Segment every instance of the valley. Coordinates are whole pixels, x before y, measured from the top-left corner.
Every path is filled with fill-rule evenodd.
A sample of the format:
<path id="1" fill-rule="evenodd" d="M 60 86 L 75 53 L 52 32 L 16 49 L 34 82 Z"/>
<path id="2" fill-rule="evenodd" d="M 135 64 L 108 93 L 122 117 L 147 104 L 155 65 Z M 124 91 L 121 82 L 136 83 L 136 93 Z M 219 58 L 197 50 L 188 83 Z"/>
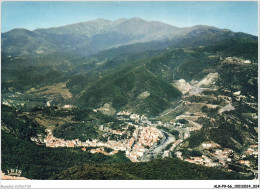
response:
<path id="1" fill-rule="evenodd" d="M 3 150 L 2 151 L 2 172 L 18 167 L 23 170 L 23 177 L 31 179 L 173 179 L 215 179 L 219 180 L 232 179 L 258 179 L 258 78 L 257 37 L 248 34 L 230 31 L 209 26 L 196 26 L 188 28 L 179 28 L 161 23 L 147 21 L 137 18 L 112 21 L 100 19 L 68 26 L 30 31 L 23 29 L 16 29 L 2 34 L 2 116 L 1 125 Z M 132 25 L 142 25 L 142 29 L 131 31 Z M 24 45 L 15 45 L 23 38 L 27 39 Z M 34 49 L 29 48 L 32 44 L 36 45 Z"/>

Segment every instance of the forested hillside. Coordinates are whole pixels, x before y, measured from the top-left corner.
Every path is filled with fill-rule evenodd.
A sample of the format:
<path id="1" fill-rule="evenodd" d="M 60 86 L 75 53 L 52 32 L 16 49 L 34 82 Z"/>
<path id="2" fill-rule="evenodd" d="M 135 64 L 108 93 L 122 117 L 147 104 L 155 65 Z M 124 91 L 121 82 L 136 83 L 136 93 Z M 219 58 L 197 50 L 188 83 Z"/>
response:
<path id="1" fill-rule="evenodd" d="M 185 180 L 194 179 L 198 180 L 257 179 L 258 166 L 258 37 L 247 34 L 209 26 L 199 26 L 180 28 L 163 23 L 133 18 L 114 21 L 100 19 L 56 28 L 39 29 L 32 31 L 24 29 L 15 29 L 2 34 L 2 49 L 1 54 L 2 78 L 1 98 L 2 102 L 1 117 L 2 171 L 6 173 L 8 169 L 21 169 L 24 177 L 31 179 L 98 179 Z"/>

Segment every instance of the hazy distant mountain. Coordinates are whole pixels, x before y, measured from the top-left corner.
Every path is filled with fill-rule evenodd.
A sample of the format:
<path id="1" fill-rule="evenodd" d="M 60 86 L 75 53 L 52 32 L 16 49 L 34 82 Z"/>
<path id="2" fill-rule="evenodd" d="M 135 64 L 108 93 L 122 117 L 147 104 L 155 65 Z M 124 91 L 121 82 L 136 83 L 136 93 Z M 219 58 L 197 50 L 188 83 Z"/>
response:
<path id="1" fill-rule="evenodd" d="M 9 55 L 43 54 L 57 52 L 71 52 L 82 55 L 87 55 L 96 53 L 110 48 L 129 44 L 150 42 L 153 41 L 172 41 L 172 44 L 186 45 L 188 43 L 197 44 L 196 40 L 200 39 L 199 44 L 201 40 L 208 41 L 208 38 L 213 37 L 215 41 L 221 40 L 235 36 L 236 34 L 228 30 L 222 30 L 214 27 L 206 26 L 197 26 L 184 28 L 180 28 L 163 23 L 154 21 L 148 21 L 138 18 L 132 18 L 130 19 L 119 19 L 115 21 L 100 19 L 59 27 L 54 27 L 46 29 L 38 29 L 31 31 L 24 29 L 14 29 L 8 32 L 2 34 L 2 51 Z M 244 34 L 244 35 L 248 36 L 250 35 Z"/>
<path id="2" fill-rule="evenodd" d="M 119 19 L 115 21 L 111 21 L 102 19 L 96 19 L 91 21 L 78 23 L 61 27 L 45 29 L 35 30 L 38 32 L 51 34 L 68 35 L 72 34 L 77 35 L 83 35 L 90 38 L 96 35 L 101 35 L 110 33 L 115 32 L 119 34 L 130 35 L 135 36 L 135 38 L 140 37 L 140 40 L 146 41 L 147 40 L 155 40 L 159 38 L 167 37 L 171 37 L 172 35 L 177 34 L 181 29 L 170 25 L 159 22 L 151 21 L 151 22 L 138 18 L 133 18 L 129 19 Z M 152 39 L 151 37 L 156 37 Z"/>

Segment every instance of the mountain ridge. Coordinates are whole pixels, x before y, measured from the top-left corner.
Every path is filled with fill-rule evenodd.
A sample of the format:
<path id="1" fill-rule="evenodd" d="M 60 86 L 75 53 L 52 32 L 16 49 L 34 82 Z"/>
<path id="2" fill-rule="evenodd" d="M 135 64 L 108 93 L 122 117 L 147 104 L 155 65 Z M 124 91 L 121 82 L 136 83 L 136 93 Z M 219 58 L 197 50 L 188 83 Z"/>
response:
<path id="1" fill-rule="evenodd" d="M 137 43 L 145 43 L 154 41 L 158 41 L 158 42 L 167 40 L 174 44 L 181 44 L 186 39 L 194 41 L 202 35 L 211 35 L 216 39 L 212 40 L 213 42 L 223 38 L 230 38 L 234 37 L 238 34 L 229 30 L 224 30 L 211 26 L 200 25 L 189 27 L 185 27 L 181 28 L 157 21 L 148 21 L 135 17 L 136 18 L 124 19 L 118 19 L 114 21 L 99 19 L 62 26 L 43 29 L 28 30 L 26 29 L 14 29 L 1 34 L 2 38 L 2 52 L 15 56 L 17 55 L 44 54 L 58 52 L 73 52 L 78 55 L 83 56 L 94 54 L 107 49 Z M 248 38 L 258 38 L 248 34 L 242 34 Z"/>

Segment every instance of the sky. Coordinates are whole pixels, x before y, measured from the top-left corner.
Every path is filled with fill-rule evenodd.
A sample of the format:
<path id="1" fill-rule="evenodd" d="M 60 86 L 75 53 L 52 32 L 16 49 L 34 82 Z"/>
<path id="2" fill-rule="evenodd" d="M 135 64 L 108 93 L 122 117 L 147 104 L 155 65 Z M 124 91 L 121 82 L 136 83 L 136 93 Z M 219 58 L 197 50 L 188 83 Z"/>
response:
<path id="1" fill-rule="evenodd" d="M 102 1 L 81 2 L 52 1 L 26 1 L 6 1 L 1 3 L 1 32 L 5 32 L 15 28 L 25 28 L 31 30 L 39 28 L 44 28 L 61 26 L 81 22 L 92 20 L 97 18 L 101 18 L 111 20 L 115 20 L 121 18 L 127 18 L 138 17 L 150 21 L 159 21 L 179 27 L 188 27 L 196 25 L 209 25 L 224 29 L 229 29 L 236 32 L 243 32 L 255 35 L 258 35 L 258 6 L 257 1 L 196 1 L 142 1 L 114 1 L 110 2 Z"/>

